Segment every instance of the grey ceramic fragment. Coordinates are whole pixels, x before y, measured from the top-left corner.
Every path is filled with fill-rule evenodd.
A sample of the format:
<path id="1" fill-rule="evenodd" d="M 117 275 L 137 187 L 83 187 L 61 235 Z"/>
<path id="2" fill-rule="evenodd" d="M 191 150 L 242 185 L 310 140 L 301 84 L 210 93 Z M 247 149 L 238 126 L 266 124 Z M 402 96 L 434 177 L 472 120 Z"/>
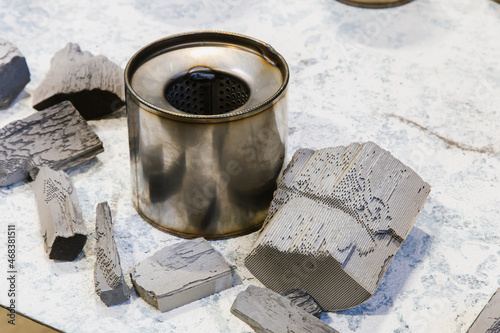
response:
<path id="1" fill-rule="evenodd" d="M 202 238 L 198 238 L 165 247 L 137 265 L 131 273 L 132 281 L 137 292 L 147 303 L 164 312 L 229 288 L 232 286 L 231 270 L 225 261 L 212 247 L 209 242 Z"/>
<path id="2" fill-rule="evenodd" d="M 307 312 L 294 305 L 291 300 L 268 289 L 254 286 L 249 286 L 246 290 L 239 293 L 231 308 L 231 313 L 249 325 L 258 333 L 286 333 L 290 332 L 305 333 L 338 333 L 336 330 L 324 323 L 319 319 Z"/>
<path id="3" fill-rule="evenodd" d="M 120 259 L 114 239 L 113 224 L 110 208 L 107 202 L 102 202 L 97 205 L 96 212 L 96 247 L 95 245 L 96 261 L 94 271 L 94 275 L 95 289 L 101 300 L 108 306 L 122 303 L 130 299 L 130 290 L 125 281 L 120 263 Z"/>
<path id="4" fill-rule="evenodd" d="M 314 298 L 324 311 L 334 311 L 348 308 L 361 304 L 373 295 L 394 256 L 411 229 L 430 191 L 430 186 L 419 177 L 415 172 L 372 142 L 361 144 L 356 143 L 345 147 L 328 148 L 315 151 L 307 149 L 298 150 L 287 167 L 272 201 L 268 216 L 250 253 L 245 260 L 246 267 L 267 287 L 279 293 L 294 288 L 303 289 Z"/>
<path id="5" fill-rule="evenodd" d="M 36 174 L 36 170 L 42 166 L 47 166 L 57 170 L 64 170 L 77 165 L 92 158 L 103 151 L 102 142 L 76 110 L 70 102 L 63 102 L 48 109 L 31 115 L 24 119 L 12 122 L 0 130 L 0 186 L 6 186 L 28 178 L 29 174 Z"/>
<path id="6" fill-rule="evenodd" d="M 491 298 L 469 329 L 466 333 L 500 333 L 500 289 L 498 289 Z"/>
<path id="7" fill-rule="evenodd" d="M 85 119 L 97 119 L 115 111 L 124 105 L 125 99 L 123 69 L 102 55 L 94 56 L 89 52 L 82 52 L 79 46 L 73 43 L 68 43 L 66 47 L 56 53 L 51 61 L 51 67 L 44 80 L 38 88 L 33 92 L 33 107 L 38 110 L 43 110 L 56 104 L 66 100 L 70 101 Z"/>
<path id="8" fill-rule="evenodd" d="M 50 259 L 69 261 L 75 260 L 85 244 L 87 236 L 76 191 L 70 178 L 65 172 L 53 170 L 47 167 L 42 167 L 39 172 L 34 183 L 34 189 L 45 249 L 48 254 Z"/>
<path id="9" fill-rule="evenodd" d="M 19 50 L 12 43 L 0 38 L 0 109 L 8 108 L 30 80 L 30 73 L 25 59 Z"/>
<path id="10" fill-rule="evenodd" d="M 316 302 L 308 293 L 303 290 L 297 289 L 291 289 L 280 294 L 290 300 L 292 305 L 294 305 L 311 314 L 320 319 L 322 313 L 322 309 Z"/>

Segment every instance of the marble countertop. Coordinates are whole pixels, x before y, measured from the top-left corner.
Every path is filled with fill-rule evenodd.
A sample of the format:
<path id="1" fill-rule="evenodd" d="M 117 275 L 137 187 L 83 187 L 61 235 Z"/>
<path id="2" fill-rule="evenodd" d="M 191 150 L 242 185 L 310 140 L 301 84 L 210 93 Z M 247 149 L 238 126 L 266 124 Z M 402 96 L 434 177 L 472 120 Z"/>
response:
<path id="1" fill-rule="evenodd" d="M 33 78 L 12 108 L 0 112 L 0 127 L 33 113 L 31 93 L 41 82 L 48 70 L 51 57 L 70 41 L 95 54 L 102 54 L 124 67 L 131 56 L 143 45 L 170 34 L 195 30 L 222 30 L 242 33 L 269 43 L 284 56 L 290 67 L 288 160 L 298 147 L 320 148 L 367 141 L 373 141 L 412 168 L 432 186 L 431 194 L 408 237 L 399 250 L 374 296 L 364 304 L 350 310 L 323 314 L 322 320 L 341 332 L 465 332 L 500 284 L 500 4 L 489 0 L 417 0 L 398 8 L 373 10 L 350 7 L 333 0 L 288 1 L 198 0 L 145 1 L 131 0 L 84 2 L 0 0 L 0 36 L 17 45 L 26 57 Z M 122 115 L 89 122 L 104 143 L 105 152 L 92 160 L 68 171 L 76 186 L 89 236 L 82 255 L 75 262 L 52 262 L 44 252 L 33 192 L 33 183 L 23 182 L 0 189 L 0 304 L 7 304 L 6 264 L 7 224 L 16 224 L 18 256 L 17 306 L 20 312 L 67 332 L 251 332 L 250 328 L 230 313 L 229 309 L 237 294 L 250 284 L 261 285 L 244 267 L 243 261 L 257 234 L 210 243 L 236 270 L 235 287 L 168 312 L 160 313 L 133 294 L 130 302 L 108 308 L 95 295 L 93 282 L 95 205 L 108 200 L 115 218 L 115 237 L 129 285 L 128 273 L 136 263 L 163 247 L 181 240 L 156 230 L 142 220 L 131 204 L 126 118 Z"/>

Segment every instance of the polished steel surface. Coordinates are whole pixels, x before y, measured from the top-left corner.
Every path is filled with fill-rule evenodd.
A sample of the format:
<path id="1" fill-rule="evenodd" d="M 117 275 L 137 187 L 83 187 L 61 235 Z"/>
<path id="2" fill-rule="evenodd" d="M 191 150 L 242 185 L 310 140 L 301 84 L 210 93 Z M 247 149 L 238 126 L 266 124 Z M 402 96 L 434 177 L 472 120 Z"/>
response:
<path id="1" fill-rule="evenodd" d="M 168 37 L 150 44 L 135 54 L 129 62 L 125 72 L 133 199 L 133 203 L 140 214 L 156 227 L 174 234 L 186 237 L 225 238 L 257 230 L 266 216 L 286 155 L 287 125 L 287 110 L 286 93 L 289 73 L 285 60 L 269 45 L 242 35 L 218 32 L 196 32 Z M 215 114 L 190 113 L 174 108 L 165 97 L 165 90 L 173 81 L 197 68 L 207 68 L 216 73 L 238 78 L 248 86 L 250 93 L 243 105 L 227 112 Z"/>

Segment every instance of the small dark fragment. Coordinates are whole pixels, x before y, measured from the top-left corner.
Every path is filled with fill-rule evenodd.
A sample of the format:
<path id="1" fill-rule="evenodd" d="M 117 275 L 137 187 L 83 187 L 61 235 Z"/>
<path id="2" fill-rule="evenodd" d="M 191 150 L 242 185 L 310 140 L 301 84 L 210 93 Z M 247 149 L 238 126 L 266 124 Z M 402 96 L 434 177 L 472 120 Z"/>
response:
<path id="1" fill-rule="evenodd" d="M 96 241 L 95 252 L 97 257 L 95 265 L 94 274 L 95 290 L 103 302 L 108 306 L 122 303 L 130 299 L 130 289 L 125 282 L 116 245 L 114 240 L 113 223 L 110 209 L 107 202 L 102 202 L 97 205 L 96 212 Z"/>
<path id="2" fill-rule="evenodd" d="M 249 325 L 258 333 L 286 333 L 290 332 L 313 333 L 338 333 L 337 331 L 309 313 L 294 305 L 289 299 L 274 292 L 266 288 L 262 288 L 254 286 L 249 286 L 246 290 L 239 293 L 231 308 L 231 313 Z"/>
<path id="3" fill-rule="evenodd" d="M 82 52 L 78 44 L 68 43 L 66 47 L 56 53 L 51 61 L 51 67 L 44 80 L 38 88 L 33 92 L 33 107 L 38 110 L 43 110 L 63 101 L 70 101 L 85 119 L 89 120 L 100 118 L 117 110 L 125 104 L 123 69 L 102 55 L 94 56 L 89 51 Z"/>
<path id="4" fill-rule="evenodd" d="M 102 142 L 76 110 L 71 103 L 66 101 L 41 112 L 36 113 L 24 119 L 12 122 L 0 130 L 0 186 L 7 186 L 28 178 L 30 173 L 35 176 L 38 167 L 47 166 L 56 170 L 64 170 L 70 168 L 90 159 L 104 151 Z"/>
<path id="5" fill-rule="evenodd" d="M 291 300 L 291 304 L 297 306 L 303 310 L 313 315 L 318 318 L 320 318 L 322 313 L 322 309 L 316 302 L 312 296 L 305 291 L 301 289 L 291 289 L 280 294 L 286 297 Z"/>
<path id="6" fill-rule="evenodd" d="M 70 178 L 65 172 L 53 170 L 47 167 L 42 167 L 40 170 L 34 183 L 34 189 L 45 249 L 51 259 L 55 260 L 72 261 L 76 259 L 85 244 L 87 236 L 76 191 Z"/>
<path id="7" fill-rule="evenodd" d="M 30 80 L 30 73 L 25 59 L 19 50 L 12 43 L 0 38 L 0 109 L 4 109 L 9 107 Z"/>

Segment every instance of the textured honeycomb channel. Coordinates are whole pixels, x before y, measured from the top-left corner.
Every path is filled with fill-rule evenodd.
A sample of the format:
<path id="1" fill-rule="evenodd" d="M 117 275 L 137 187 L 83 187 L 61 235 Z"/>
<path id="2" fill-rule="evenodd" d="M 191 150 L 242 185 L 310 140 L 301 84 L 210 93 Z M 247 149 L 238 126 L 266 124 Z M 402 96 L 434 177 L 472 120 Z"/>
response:
<path id="1" fill-rule="evenodd" d="M 250 90 L 247 84 L 242 80 L 230 74 L 224 72 L 216 71 L 203 67 L 199 67 L 191 70 L 186 74 L 180 76 L 168 83 L 165 90 L 165 98 L 174 108 L 187 113 L 201 115 L 211 115 L 227 113 L 236 109 L 242 106 L 248 101 L 250 94 Z"/>

